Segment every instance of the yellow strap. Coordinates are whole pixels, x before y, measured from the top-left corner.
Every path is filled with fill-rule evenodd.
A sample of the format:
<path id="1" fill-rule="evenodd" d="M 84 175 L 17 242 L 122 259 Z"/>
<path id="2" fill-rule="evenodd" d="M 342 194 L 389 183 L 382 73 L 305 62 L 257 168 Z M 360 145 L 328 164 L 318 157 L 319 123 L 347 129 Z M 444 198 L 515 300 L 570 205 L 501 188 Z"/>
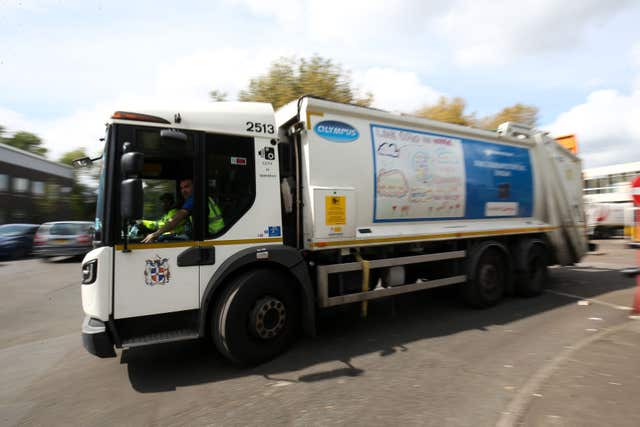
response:
<path id="1" fill-rule="evenodd" d="M 364 260 L 359 253 L 356 253 L 356 260 L 362 263 L 362 268 L 363 273 L 362 282 L 362 292 L 368 292 L 369 290 L 370 264 L 368 260 Z M 361 317 L 366 318 L 368 313 L 368 302 L 369 301 L 365 300 L 361 302 Z"/>

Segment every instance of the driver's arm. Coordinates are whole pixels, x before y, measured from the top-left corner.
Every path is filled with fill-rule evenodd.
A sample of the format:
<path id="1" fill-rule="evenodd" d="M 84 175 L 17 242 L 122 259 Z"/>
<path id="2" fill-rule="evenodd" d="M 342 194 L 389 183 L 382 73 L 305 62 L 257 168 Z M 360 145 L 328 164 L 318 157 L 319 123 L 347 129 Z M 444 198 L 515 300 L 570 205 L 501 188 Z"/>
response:
<path id="1" fill-rule="evenodd" d="M 182 221 L 189 215 L 189 211 L 185 209 L 180 209 L 171 219 L 156 231 L 147 235 L 142 241 L 142 243 L 149 243 L 156 239 L 156 238 L 164 233 L 172 230 Z"/>

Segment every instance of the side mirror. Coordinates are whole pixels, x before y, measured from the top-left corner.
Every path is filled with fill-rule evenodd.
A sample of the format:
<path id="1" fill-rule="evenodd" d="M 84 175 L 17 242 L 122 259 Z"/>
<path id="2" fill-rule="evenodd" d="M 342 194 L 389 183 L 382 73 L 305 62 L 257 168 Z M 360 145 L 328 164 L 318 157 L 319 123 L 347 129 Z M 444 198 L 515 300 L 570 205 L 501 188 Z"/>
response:
<path id="1" fill-rule="evenodd" d="M 144 154 L 139 152 L 129 152 L 122 155 L 121 162 L 121 167 L 122 173 L 125 178 L 136 177 L 141 175 L 143 170 L 144 160 Z"/>
<path id="2" fill-rule="evenodd" d="M 121 182 L 121 215 L 125 222 L 137 219 L 142 218 L 143 214 L 143 193 L 142 180 L 138 178 L 129 178 L 131 179 L 126 179 Z"/>
<path id="3" fill-rule="evenodd" d="M 72 164 L 73 168 L 78 169 L 89 167 L 92 165 L 92 161 L 93 160 L 88 157 L 81 157 L 83 158 L 76 159 L 72 161 Z"/>

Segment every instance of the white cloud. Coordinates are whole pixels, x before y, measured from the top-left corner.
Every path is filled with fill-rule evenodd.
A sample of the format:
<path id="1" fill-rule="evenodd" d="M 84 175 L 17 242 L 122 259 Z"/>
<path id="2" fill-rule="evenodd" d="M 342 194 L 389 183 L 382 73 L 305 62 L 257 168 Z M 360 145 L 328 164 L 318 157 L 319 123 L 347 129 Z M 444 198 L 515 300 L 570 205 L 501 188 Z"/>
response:
<path id="1" fill-rule="evenodd" d="M 304 34 L 312 40 L 320 42 L 334 41 L 342 44 L 353 45 L 363 42 L 396 40 L 403 37 L 414 39 L 429 29 L 429 21 L 447 7 L 446 3 L 433 0 L 280 0 L 271 1 L 251 0 L 228 0 L 231 4 L 244 5 L 254 14 L 275 19 L 279 27 L 286 29 L 294 29 Z"/>
<path id="2" fill-rule="evenodd" d="M 62 154 L 77 148 L 85 148 L 90 155 L 98 154 L 102 148 L 102 143 L 98 139 L 104 136 L 104 125 L 113 111 L 112 107 L 105 105 L 101 105 L 87 110 L 80 110 L 66 117 L 53 120 L 39 120 L 29 119 L 19 113 L 6 109 L 0 109 L 0 123 L 12 133 L 18 131 L 27 131 L 38 135 L 42 140 L 49 151 L 47 157 L 54 160 L 58 159 Z"/>
<path id="3" fill-rule="evenodd" d="M 413 72 L 401 71 L 389 68 L 372 68 L 362 72 L 354 73 L 354 82 L 365 92 L 371 92 L 374 96 L 374 107 L 386 110 L 405 112 L 412 112 L 427 104 L 432 104 L 436 102 L 441 93 L 429 86 L 423 84 L 420 80 L 417 74 Z"/>
<path id="4" fill-rule="evenodd" d="M 4 108 L 0 107 L 0 127 L 1 125 L 6 133 L 12 134 L 18 131 L 29 131 L 32 124 L 25 116 L 17 112 Z"/>
<path id="5" fill-rule="evenodd" d="M 545 127 L 555 136 L 566 134 L 576 134 L 580 151 L 579 155 L 583 160 L 583 167 L 592 167 L 636 161 L 640 160 L 640 104 L 640 91 L 635 91 L 628 95 L 622 94 L 614 90 L 600 90 L 592 93 L 588 96 L 585 103 L 578 105 L 563 113 L 552 123 Z"/>
<path id="6" fill-rule="evenodd" d="M 559 2 L 555 0 L 537 0 L 521 1 L 516 4 L 508 0 L 500 0 L 485 2 L 474 0 L 459 0 L 452 7 L 447 14 L 438 20 L 439 28 L 455 49 L 455 58 L 461 65 L 495 64 L 510 63 L 514 57 L 539 55 L 545 52 L 564 51 L 579 45 L 585 36 L 588 29 L 595 25 L 600 25 L 632 2 L 628 0 L 609 1 L 589 0 Z"/>
<path id="7" fill-rule="evenodd" d="M 287 29 L 293 28 L 315 42 L 332 41 L 360 49 L 362 44 L 401 48 L 406 43 L 420 50 L 438 46 L 451 52 L 455 61 L 462 65 L 497 65 L 513 62 L 514 58 L 539 55 L 546 52 L 564 52 L 579 46 L 593 28 L 601 26 L 621 10 L 634 5 L 633 0 L 579 0 L 559 2 L 555 0 L 522 0 L 515 4 L 510 0 L 455 0 L 448 2 L 417 0 L 279 0 L 268 2 L 256 0 L 227 0 L 236 5 L 244 5 L 254 14 L 274 19 L 279 27 Z"/>
<path id="8" fill-rule="evenodd" d="M 263 49 L 259 51 L 228 49 L 202 51 L 176 58 L 171 62 L 157 68 L 155 74 L 149 76 L 150 84 L 134 93 L 126 92 L 114 92 L 92 107 L 75 109 L 72 113 L 52 120 L 30 119 L 17 112 L 0 107 L 0 124 L 6 127 L 9 132 L 24 130 L 40 135 L 49 151 L 49 158 L 56 159 L 66 152 L 79 147 L 86 147 L 92 155 L 100 150 L 102 145 L 98 140 L 104 133 L 104 124 L 114 111 L 154 106 L 189 105 L 202 105 L 210 102 L 208 95 L 209 91 L 216 89 L 226 92 L 231 100 L 235 99 L 238 91 L 246 86 L 249 78 L 264 72 L 275 57 L 292 54 L 288 51 Z"/>
<path id="9" fill-rule="evenodd" d="M 203 50 L 190 55 L 178 58 L 168 65 L 159 67 L 155 92 L 160 96 L 193 102 L 205 102 L 209 101 L 208 94 L 211 90 L 216 89 L 227 93 L 230 100 L 235 99 L 239 91 L 247 86 L 249 79 L 265 72 L 272 61 L 281 56 L 291 55 L 293 53 L 285 49 L 262 49 L 258 51 L 226 48 L 215 50 Z"/>
<path id="10" fill-rule="evenodd" d="M 268 1 L 260 0 L 226 0 L 233 5 L 246 5 L 253 14 L 264 16 L 276 19 L 280 25 L 288 26 L 295 25 L 299 25 L 303 15 L 304 2 L 301 0 L 272 0 Z"/>
<path id="11" fill-rule="evenodd" d="M 640 43 L 636 43 L 631 49 L 629 56 L 637 74 L 629 94 L 624 94 L 614 90 L 600 90 L 592 92 L 583 103 L 578 105 L 559 115 L 554 122 L 545 127 L 555 136 L 566 134 L 576 134 L 580 151 L 579 155 L 583 160 L 583 167 L 594 167 L 629 162 L 640 161 L 640 93 Z"/>
<path id="12" fill-rule="evenodd" d="M 630 54 L 631 63 L 635 68 L 640 69 L 640 40 L 633 45 L 631 49 Z"/>

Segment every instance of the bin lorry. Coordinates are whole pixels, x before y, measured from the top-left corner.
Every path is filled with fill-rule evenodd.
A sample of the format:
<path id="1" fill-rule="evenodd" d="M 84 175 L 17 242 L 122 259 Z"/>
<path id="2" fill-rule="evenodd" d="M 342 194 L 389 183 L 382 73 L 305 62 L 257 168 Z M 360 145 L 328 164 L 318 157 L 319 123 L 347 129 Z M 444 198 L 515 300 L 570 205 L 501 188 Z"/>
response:
<path id="1" fill-rule="evenodd" d="M 589 203 L 585 205 L 585 209 L 587 221 L 588 235 L 595 239 L 599 239 L 625 235 L 625 229 L 629 221 L 633 207 L 633 203 L 629 202 L 624 202 L 620 203 Z"/>
<path id="2" fill-rule="evenodd" d="M 82 262 L 83 346 L 99 357 L 115 356 L 115 350 L 189 339 L 209 338 L 226 358 L 240 364 L 257 364 L 283 353 L 300 334 L 314 336 L 318 311 L 343 304 L 360 304 L 364 313 L 370 300 L 451 285 L 459 286 L 461 297 L 472 307 L 496 305 L 505 294 L 538 295 L 545 284 L 549 264 L 569 265 L 580 260 L 587 249 L 580 160 L 541 131 L 509 122 L 492 132 L 306 96 L 274 112 L 269 103 L 213 103 L 198 111 L 186 109 L 116 111 L 107 124 L 98 195 L 94 247 Z M 189 213 L 180 233 L 165 233 L 152 243 L 142 243 L 146 233 L 141 220 L 158 218 L 159 194 L 174 193 L 177 208 Z M 211 230 L 212 202 L 221 210 L 224 228 Z M 78 164 L 97 160 L 84 158 Z"/>

